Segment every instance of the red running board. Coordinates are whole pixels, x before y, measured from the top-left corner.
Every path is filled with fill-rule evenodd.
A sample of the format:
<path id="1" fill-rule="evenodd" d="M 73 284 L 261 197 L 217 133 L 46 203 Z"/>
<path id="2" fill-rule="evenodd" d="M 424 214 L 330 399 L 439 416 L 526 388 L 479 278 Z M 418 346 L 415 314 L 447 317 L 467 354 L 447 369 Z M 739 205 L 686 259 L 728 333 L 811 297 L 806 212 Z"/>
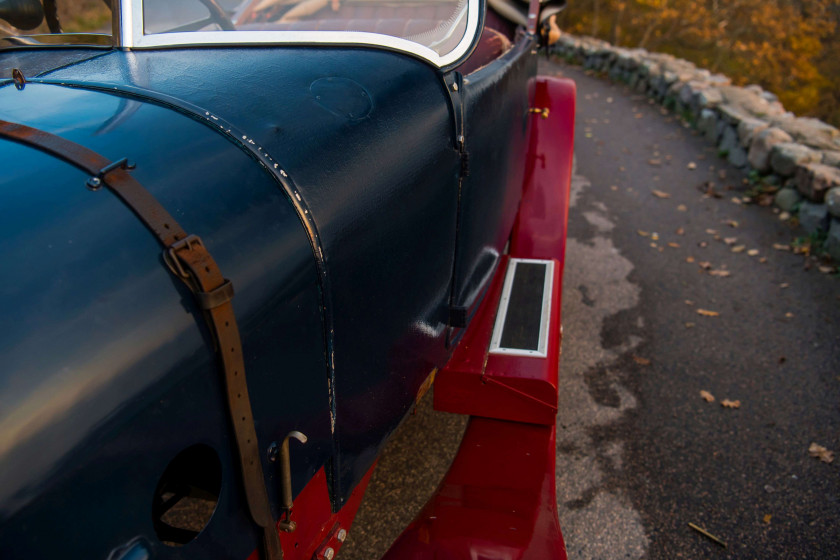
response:
<path id="1" fill-rule="evenodd" d="M 575 84 L 569 80 L 541 77 L 536 82 L 533 116 L 523 196 L 510 247 L 510 257 L 555 260 L 547 358 L 538 358 L 489 353 L 489 347 L 509 257 L 504 257 L 484 300 L 452 358 L 435 380 L 434 400 L 436 409 L 472 415 L 457 455 L 435 495 L 384 556 L 384 560 L 465 560 L 488 559 L 523 560 L 567 560 L 557 514 L 555 486 L 555 423 L 561 330 L 560 325 L 561 290 L 571 172 L 575 100 Z"/>

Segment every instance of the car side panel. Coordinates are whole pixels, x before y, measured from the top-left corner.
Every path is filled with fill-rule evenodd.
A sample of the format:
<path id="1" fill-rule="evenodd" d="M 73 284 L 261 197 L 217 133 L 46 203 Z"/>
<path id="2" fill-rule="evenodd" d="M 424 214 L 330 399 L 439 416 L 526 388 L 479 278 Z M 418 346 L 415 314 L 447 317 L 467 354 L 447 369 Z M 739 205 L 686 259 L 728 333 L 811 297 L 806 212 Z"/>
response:
<path id="1" fill-rule="evenodd" d="M 487 286 L 512 229 L 521 196 L 528 137 L 528 111 L 533 79 L 536 73 L 536 55 L 532 52 L 534 43 L 523 36 L 511 50 L 498 60 L 465 77 L 464 102 L 466 149 L 469 156 L 469 174 L 463 179 L 458 227 L 457 257 L 454 275 L 453 308 L 464 310 L 471 317 Z"/>

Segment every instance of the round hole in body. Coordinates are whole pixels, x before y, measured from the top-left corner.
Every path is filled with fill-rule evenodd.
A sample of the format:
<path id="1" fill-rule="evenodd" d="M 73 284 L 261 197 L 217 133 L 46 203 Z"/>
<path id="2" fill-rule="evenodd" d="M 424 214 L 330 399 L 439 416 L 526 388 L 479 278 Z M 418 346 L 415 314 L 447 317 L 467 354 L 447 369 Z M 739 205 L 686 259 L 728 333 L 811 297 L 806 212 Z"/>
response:
<path id="1" fill-rule="evenodd" d="M 221 462 L 216 451 L 207 445 L 197 444 L 183 450 L 175 456 L 166 468 L 159 481 L 154 495 L 152 507 L 153 523 L 157 536 L 163 544 L 170 546 L 182 546 L 195 539 L 210 522 L 220 495 L 222 476 Z"/>

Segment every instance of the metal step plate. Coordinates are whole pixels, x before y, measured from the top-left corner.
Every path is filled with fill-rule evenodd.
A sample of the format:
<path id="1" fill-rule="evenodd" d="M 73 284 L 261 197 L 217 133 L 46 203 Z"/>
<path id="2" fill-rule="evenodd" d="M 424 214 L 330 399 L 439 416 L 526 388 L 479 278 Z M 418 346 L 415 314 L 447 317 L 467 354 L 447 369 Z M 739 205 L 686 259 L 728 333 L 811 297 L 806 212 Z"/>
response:
<path id="1" fill-rule="evenodd" d="M 521 259 L 511 258 L 507 269 L 502 293 L 490 345 L 490 353 L 545 358 L 547 353 L 550 313 L 554 274 L 554 260 Z"/>

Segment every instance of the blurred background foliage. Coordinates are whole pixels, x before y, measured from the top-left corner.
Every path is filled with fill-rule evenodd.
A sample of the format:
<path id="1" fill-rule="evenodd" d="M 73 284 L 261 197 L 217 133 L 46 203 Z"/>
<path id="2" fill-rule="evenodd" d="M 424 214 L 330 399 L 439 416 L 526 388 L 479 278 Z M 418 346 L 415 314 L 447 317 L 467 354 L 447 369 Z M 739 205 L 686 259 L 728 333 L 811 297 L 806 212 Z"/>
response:
<path id="1" fill-rule="evenodd" d="M 800 115 L 816 117 L 840 127 L 840 0 L 572 0 L 558 19 L 561 29 L 573 33 L 598 37 L 618 46 L 669 53 L 730 77 L 738 85 L 756 83 L 779 96 L 786 109 Z"/>

